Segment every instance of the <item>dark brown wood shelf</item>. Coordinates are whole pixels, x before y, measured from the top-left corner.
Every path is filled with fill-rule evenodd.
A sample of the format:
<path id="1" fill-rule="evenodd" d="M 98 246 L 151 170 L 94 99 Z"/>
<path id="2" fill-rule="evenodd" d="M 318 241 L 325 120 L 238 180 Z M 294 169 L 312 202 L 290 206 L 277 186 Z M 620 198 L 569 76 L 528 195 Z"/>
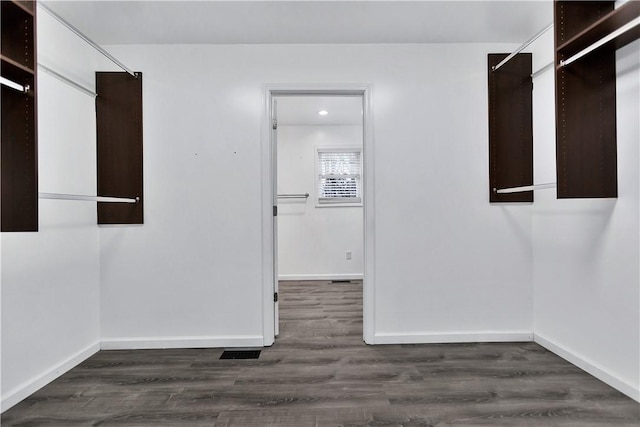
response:
<path id="1" fill-rule="evenodd" d="M 24 65 L 17 62 L 10 58 L 3 56 L 5 55 L 0 55 L 0 59 L 2 62 L 1 71 L 2 69 L 2 77 L 10 74 L 14 74 L 11 69 L 13 67 L 17 68 L 23 72 L 32 75 L 36 74 L 34 70 Z"/>
<path id="2" fill-rule="evenodd" d="M 556 73 L 556 140 L 557 198 L 614 198 L 618 196 L 617 179 L 616 79 L 616 50 L 640 37 L 640 29 L 633 28 L 562 68 L 559 63 L 593 44 L 640 16 L 640 1 L 631 1 L 615 9 L 613 1 L 570 1 L 554 0 L 555 57 Z"/>
<path id="3" fill-rule="evenodd" d="M 2 77 L 24 86 L 29 86 L 29 90 L 24 92 L 2 85 L 1 92 L 1 170 L 0 191 L 2 207 L 1 216 L 1 232 L 38 231 L 38 160 L 37 137 L 37 74 L 35 70 L 37 62 L 35 1 L 0 1 L 1 25 L 0 70 Z"/>
<path id="4" fill-rule="evenodd" d="M 640 16 L 640 1 L 630 1 L 613 10 L 569 39 L 558 46 L 556 50 L 566 57 L 574 54 L 589 46 L 608 35 Z M 640 26 L 639 26 L 621 35 L 610 42 L 616 50 L 640 37 Z"/>
<path id="5" fill-rule="evenodd" d="M 36 13 L 34 8 L 36 2 L 30 1 L 11 0 L 10 3 L 12 3 L 26 12 L 32 16 Z"/>

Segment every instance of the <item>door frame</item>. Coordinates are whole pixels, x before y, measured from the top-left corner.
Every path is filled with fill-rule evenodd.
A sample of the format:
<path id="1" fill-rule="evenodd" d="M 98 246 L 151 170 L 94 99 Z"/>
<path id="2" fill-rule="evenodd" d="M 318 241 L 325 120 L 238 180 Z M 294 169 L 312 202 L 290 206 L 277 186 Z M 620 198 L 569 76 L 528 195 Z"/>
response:
<path id="1" fill-rule="evenodd" d="M 263 346 L 270 346 L 275 342 L 274 271 L 274 264 L 276 259 L 273 217 L 273 208 L 276 197 L 275 191 L 274 142 L 272 138 L 272 101 L 274 97 L 295 95 L 302 96 L 362 96 L 363 102 L 363 195 L 364 247 L 363 308 L 363 341 L 368 344 L 374 344 L 375 328 L 375 293 L 374 270 L 375 250 L 374 193 L 374 143 L 372 105 L 373 87 L 367 84 L 331 85 L 311 85 L 268 85 L 264 87 L 264 113 L 262 126 L 261 157 L 262 254 L 262 292 Z"/>

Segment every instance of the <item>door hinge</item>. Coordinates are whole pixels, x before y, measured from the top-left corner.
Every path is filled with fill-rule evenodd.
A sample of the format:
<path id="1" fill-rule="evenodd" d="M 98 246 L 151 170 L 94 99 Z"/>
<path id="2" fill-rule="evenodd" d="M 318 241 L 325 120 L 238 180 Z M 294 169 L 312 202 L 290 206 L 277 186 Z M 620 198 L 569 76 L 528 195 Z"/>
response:
<path id="1" fill-rule="evenodd" d="M 274 303 L 277 302 L 278 302 L 278 294 L 276 291 L 274 294 Z"/>
<path id="2" fill-rule="evenodd" d="M 276 217 L 278 212 L 277 206 L 273 206 L 273 216 Z"/>
<path id="3" fill-rule="evenodd" d="M 273 119 L 272 122 L 272 129 L 277 130 L 278 124 L 277 119 Z"/>

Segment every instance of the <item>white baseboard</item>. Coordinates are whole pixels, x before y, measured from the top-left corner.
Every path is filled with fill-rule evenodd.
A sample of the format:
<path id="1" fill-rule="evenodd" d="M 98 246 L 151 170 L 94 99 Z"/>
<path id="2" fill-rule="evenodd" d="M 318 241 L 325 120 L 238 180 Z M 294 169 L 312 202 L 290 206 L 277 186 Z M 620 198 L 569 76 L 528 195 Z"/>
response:
<path id="1" fill-rule="evenodd" d="M 263 336 L 203 336 L 181 337 L 146 337 L 124 338 L 107 338 L 102 340 L 101 345 L 101 350 L 141 349 L 191 348 L 213 348 L 236 347 L 264 347 Z"/>
<path id="2" fill-rule="evenodd" d="M 530 331 L 461 331 L 459 332 L 422 332 L 400 333 L 376 333 L 374 337 L 374 344 L 419 344 L 442 343 L 492 342 L 529 342 L 533 340 L 533 333 Z"/>
<path id="3" fill-rule="evenodd" d="M 3 412 L 7 410 L 73 368 L 96 353 L 100 350 L 100 342 L 96 342 L 51 368 L 46 370 L 41 374 L 7 392 L 2 395 L 2 401 L 1 406 Z"/>
<path id="4" fill-rule="evenodd" d="M 585 357 L 570 350 L 552 341 L 537 334 L 534 334 L 534 341 L 545 348 L 561 357 L 607 384 L 623 393 L 636 401 L 640 402 L 640 388 L 637 388 L 618 377 L 601 366 Z"/>
<path id="5" fill-rule="evenodd" d="M 324 281 L 337 280 L 362 280 L 364 275 L 362 274 L 280 274 L 278 276 L 278 280 L 286 281 L 288 280 L 292 281 L 313 280 L 320 280 Z"/>

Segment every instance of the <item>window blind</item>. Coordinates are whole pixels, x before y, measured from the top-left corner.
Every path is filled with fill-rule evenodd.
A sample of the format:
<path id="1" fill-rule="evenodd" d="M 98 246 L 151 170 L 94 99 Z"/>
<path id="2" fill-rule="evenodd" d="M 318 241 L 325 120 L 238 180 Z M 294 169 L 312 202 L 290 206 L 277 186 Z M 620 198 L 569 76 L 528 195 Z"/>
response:
<path id="1" fill-rule="evenodd" d="M 324 150 L 318 149 L 318 203 L 361 203 L 361 153 L 359 150 L 343 151 L 338 151 Z"/>

